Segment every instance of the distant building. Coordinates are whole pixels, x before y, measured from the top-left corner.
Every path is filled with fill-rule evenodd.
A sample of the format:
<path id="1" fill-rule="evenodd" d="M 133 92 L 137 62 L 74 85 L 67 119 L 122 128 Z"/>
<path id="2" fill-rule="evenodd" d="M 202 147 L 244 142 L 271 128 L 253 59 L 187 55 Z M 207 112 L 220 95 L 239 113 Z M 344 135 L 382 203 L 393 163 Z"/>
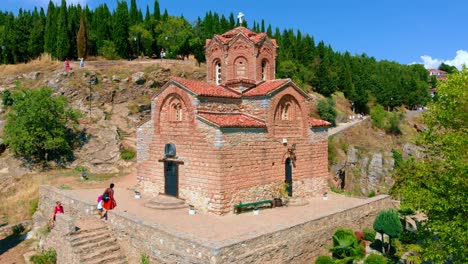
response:
<path id="1" fill-rule="evenodd" d="M 443 81 L 447 79 L 447 75 L 448 73 L 444 71 L 436 69 L 428 69 L 428 70 L 430 77 L 434 76 L 439 80 Z"/>
<path id="2" fill-rule="evenodd" d="M 274 199 L 279 196 L 279 189 L 287 187 L 288 196 L 299 197 L 321 196 L 327 191 L 328 163 L 328 132 L 329 122 L 309 117 L 312 99 L 290 79 L 275 79 L 275 63 L 278 47 L 276 41 L 268 37 L 266 33 L 256 33 L 244 27 L 239 27 L 206 41 L 205 50 L 207 65 L 207 82 L 173 78 L 164 85 L 161 90 L 151 101 L 151 119 L 137 128 L 137 175 L 142 191 L 152 195 L 160 193 L 184 199 L 199 210 L 216 214 L 224 214 L 230 212 L 235 204 Z"/>

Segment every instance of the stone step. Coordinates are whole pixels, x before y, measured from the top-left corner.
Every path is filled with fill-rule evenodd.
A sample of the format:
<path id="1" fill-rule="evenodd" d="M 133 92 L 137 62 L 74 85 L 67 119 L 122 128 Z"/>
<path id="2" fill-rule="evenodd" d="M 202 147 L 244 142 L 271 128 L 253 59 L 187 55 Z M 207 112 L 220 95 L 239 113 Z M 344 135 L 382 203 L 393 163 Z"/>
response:
<path id="1" fill-rule="evenodd" d="M 88 243 L 84 244 L 74 247 L 73 252 L 76 253 L 81 253 L 90 251 L 95 248 L 100 247 L 109 246 L 116 243 L 116 238 L 111 237 L 107 237 L 109 238 L 92 243 Z"/>
<path id="2" fill-rule="evenodd" d="M 103 228 L 102 229 L 90 231 L 83 232 L 70 234 L 69 241 L 73 243 L 75 241 L 81 240 L 97 236 L 108 233 L 109 232 L 107 229 Z"/>
<path id="3" fill-rule="evenodd" d="M 124 264 L 128 263 L 124 255 L 120 254 L 120 252 L 114 252 L 116 253 L 102 255 L 95 258 L 87 261 L 83 261 L 82 263 L 87 264 L 104 264 L 108 263 L 117 264 Z"/>
<path id="4" fill-rule="evenodd" d="M 80 261 L 84 262 L 98 260 L 104 258 L 109 255 L 117 254 L 120 255 L 120 248 L 118 244 L 115 243 L 109 246 L 106 246 L 94 248 L 91 252 L 87 253 L 86 252 L 84 257 L 82 253 Z M 101 263 L 103 262 L 99 262 L 97 263 Z"/>
<path id="5" fill-rule="evenodd" d="M 155 209 L 164 210 L 188 208 L 188 206 L 185 202 L 185 200 L 179 199 L 179 198 L 163 194 L 158 194 L 158 195 L 150 200 L 146 203 L 145 204 L 146 207 Z"/>
<path id="6" fill-rule="evenodd" d="M 99 235 L 87 237 L 80 239 L 72 241 L 71 240 L 71 245 L 74 247 L 78 247 L 85 244 L 101 242 L 111 237 L 112 236 L 108 233 L 104 233 Z"/>

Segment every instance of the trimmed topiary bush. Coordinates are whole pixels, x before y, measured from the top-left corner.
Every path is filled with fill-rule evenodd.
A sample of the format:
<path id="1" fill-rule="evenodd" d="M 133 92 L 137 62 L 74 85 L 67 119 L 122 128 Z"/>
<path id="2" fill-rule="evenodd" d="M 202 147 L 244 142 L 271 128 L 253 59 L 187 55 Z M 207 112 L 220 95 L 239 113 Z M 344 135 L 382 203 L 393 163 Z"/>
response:
<path id="1" fill-rule="evenodd" d="M 333 259 L 329 256 L 320 256 L 316 259 L 315 264 L 334 264 L 334 263 Z"/>
<path id="2" fill-rule="evenodd" d="M 365 259 L 364 264 L 387 264 L 388 262 L 386 258 L 384 256 L 376 254 L 371 254 Z"/>

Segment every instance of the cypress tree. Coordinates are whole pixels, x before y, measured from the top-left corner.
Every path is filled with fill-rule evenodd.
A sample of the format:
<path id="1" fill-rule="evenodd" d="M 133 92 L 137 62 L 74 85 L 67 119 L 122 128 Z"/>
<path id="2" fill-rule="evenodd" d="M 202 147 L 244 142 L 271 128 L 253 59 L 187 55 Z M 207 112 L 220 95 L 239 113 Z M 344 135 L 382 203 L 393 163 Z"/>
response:
<path id="1" fill-rule="evenodd" d="M 262 19 L 261 24 L 261 32 L 265 32 L 265 23 L 264 19 Z"/>
<path id="2" fill-rule="evenodd" d="M 63 60 L 68 57 L 70 45 L 70 39 L 68 35 L 68 14 L 67 9 L 66 0 L 62 0 L 58 15 L 57 23 L 57 27 L 56 36 L 57 34 L 55 53 L 56 59 Z"/>
<path id="3" fill-rule="evenodd" d="M 31 57 L 34 58 L 38 57 L 43 51 L 44 47 L 44 14 L 42 8 L 41 11 L 41 15 L 37 10 L 37 8 L 35 8 L 32 14 L 32 25 L 31 32 L 29 36 L 29 40 L 28 49 L 29 52 Z"/>
<path id="4" fill-rule="evenodd" d="M 13 53 L 15 63 L 20 62 L 27 62 L 30 58 L 28 46 L 29 42 L 29 37 L 32 26 L 31 23 L 31 18 L 30 13 L 19 9 L 18 17 L 14 20 L 13 35 L 13 42 L 15 43 Z"/>
<path id="5" fill-rule="evenodd" d="M 77 49 L 78 57 L 86 58 L 87 54 L 88 44 L 87 46 L 88 38 L 88 32 L 86 19 L 83 13 L 80 18 L 80 27 L 76 38 L 77 42 Z"/>
<path id="6" fill-rule="evenodd" d="M 154 2 L 154 12 L 153 14 L 155 21 L 159 21 L 161 18 L 161 14 L 160 9 L 159 2 L 160 1 L 156 0 Z"/>
<path id="7" fill-rule="evenodd" d="M 93 40 L 96 44 L 96 50 L 98 54 L 100 54 L 100 50 L 104 45 L 104 40 L 111 40 L 111 25 L 112 17 L 110 12 L 106 4 L 102 4 L 96 8 L 93 18 L 90 36 L 92 36 Z"/>
<path id="8" fill-rule="evenodd" d="M 128 57 L 129 53 L 128 36 L 129 38 L 129 19 L 127 1 L 118 1 L 117 5 L 117 9 L 113 15 L 113 29 L 112 33 L 113 41 L 116 47 L 117 52 L 120 57 L 124 58 Z"/>
<path id="9" fill-rule="evenodd" d="M 233 13 L 231 12 L 229 16 L 229 21 L 230 29 L 233 29 L 236 25 L 236 20 Z"/>
<path id="10" fill-rule="evenodd" d="M 49 1 L 48 7 L 47 10 L 46 23 L 44 33 L 44 51 L 49 54 L 55 57 L 55 54 L 56 46 L 55 46 L 57 34 L 56 30 L 57 28 L 55 12 L 55 6 L 52 1 Z"/>
<path id="11" fill-rule="evenodd" d="M 137 24 L 138 18 L 138 11 L 137 7 L 136 0 L 131 0 L 130 6 L 129 21 L 129 26 L 132 26 Z"/>

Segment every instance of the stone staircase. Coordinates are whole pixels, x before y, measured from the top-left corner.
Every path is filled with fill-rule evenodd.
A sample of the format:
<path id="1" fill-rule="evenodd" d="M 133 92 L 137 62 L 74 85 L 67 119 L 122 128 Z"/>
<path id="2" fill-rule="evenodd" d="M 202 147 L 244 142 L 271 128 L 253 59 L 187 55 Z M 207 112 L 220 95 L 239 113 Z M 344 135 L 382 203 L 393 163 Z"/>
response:
<path id="1" fill-rule="evenodd" d="M 126 258 L 117 241 L 110 230 L 102 223 L 97 219 L 89 219 L 85 223 L 77 224 L 78 227 L 82 227 L 80 230 L 70 233 L 69 238 L 73 253 L 79 257 L 80 263 L 87 264 L 100 264 L 109 263 L 122 264 L 127 263 Z"/>

